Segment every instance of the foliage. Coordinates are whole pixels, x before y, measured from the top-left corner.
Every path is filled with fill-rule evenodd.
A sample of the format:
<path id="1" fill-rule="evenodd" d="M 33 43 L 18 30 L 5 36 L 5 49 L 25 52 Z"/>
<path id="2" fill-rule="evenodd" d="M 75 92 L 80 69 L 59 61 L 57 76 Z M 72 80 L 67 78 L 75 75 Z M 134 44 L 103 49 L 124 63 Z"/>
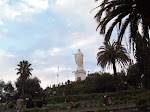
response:
<path id="1" fill-rule="evenodd" d="M 146 16 L 150 17 L 150 14 L 148 10 L 147 10 L 149 6 L 148 3 L 150 3 L 149 0 L 110 0 L 112 1 L 107 0 L 103 0 L 102 3 L 96 8 L 101 8 L 95 16 L 96 19 L 98 23 L 98 25 L 97 30 L 99 27 L 100 31 L 100 34 L 105 34 L 105 42 L 109 42 L 112 33 L 114 28 L 116 27 L 117 28 L 118 36 L 118 43 L 121 43 L 124 36 L 124 34 L 129 27 L 129 35 L 130 49 L 132 44 L 133 52 L 135 51 L 135 55 L 137 60 L 139 64 L 139 68 L 140 72 L 139 72 L 141 75 L 144 74 L 144 79 L 145 79 L 144 83 L 144 87 L 148 89 L 149 87 L 150 89 L 150 68 L 149 70 L 150 62 L 150 46 L 149 29 L 150 27 L 149 27 L 145 18 Z M 143 30 L 140 33 L 139 29 Z M 107 25 L 110 23 L 112 25 Z M 107 26 L 111 26 L 109 27 L 107 29 Z M 97 1 L 99 0 L 95 0 Z M 136 48 L 136 52 L 135 50 Z"/>
<path id="2" fill-rule="evenodd" d="M 129 102 L 127 101 L 132 101 L 132 97 L 134 97 L 129 94 L 124 95 L 119 97 L 120 102 L 125 103 Z"/>
<path id="3" fill-rule="evenodd" d="M 1 101 L 0 102 L 4 102 L 4 101 L 9 99 L 9 100 L 13 99 L 11 98 L 14 94 L 14 88 L 11 82 L 12 81 L 8 81 L 6 84 L 3 80 L 0 80 L 0 93 Z"/>
<path id="4" fill-rule="evenodd" d="M 72 108 L 76 108 L 80 106 L 80 103 L 74 103 L 76 104 L 71 104 L 70 107 Z"/>
<path id="5" fill-rule="evenodd" d="M 63 96 L 56 96 L 50 97 L 46 100 L 48 100 L 48 103 L 54 104 L 55 102 L 55 104 L 65 102 L 65 98 L 66 98 L 71 102 L 73 97 L 75 97 L 75 98 L 77 102 L 80 101 L 87 101 L 87 100 L 89 101 L 98 100 L 102 102 L 104 98 L 105 95 L 110 97 L 114 100 L 115 99 L 120 99 L 118 100 L 122 99 L 122 101 L 128 99 L 130 99 L 131 101 L 132 97 L 136 96 L 136 95 L 144 92 L 144 90 L 127 90 L 125 91 L 116 92 L 106 93 L 100 93 L 84 94 L 73 95 Z"/>
<path id="6" fill-rule="evenodd" d="M 28 78 L 25 82 L 24 85 L 24 92 L 26 97 L 30 97 L 29 96 L 31 97 L 32 95 L 33 99 L 35 97 L 39 97 L 41 94 L 42 88 L 41 90 L 40 84 L 40 80 L 36 77 L 32 78 Z M 18 91 L 18 95 L 22 94 L 21 93 L 21 88 L 22 90 L 21 85 L 22 82 L 19 78 L 16 83 L 16 86 Z"/>
<path id="7" fill-rule="evenodd" d="M 34 69 L 30 68 L 31 66 L 31 65 L 28 61 L 22 60 L 24 61 L 20 61 L 20 62 L 17 66 L 19 67 L 15 69 L 19 72 L 16 73 L 21 75 L 20 76 L 19 78 L 21 82 L 20 85 L 21 83 L 21 96 L 24 96 L 24 84 L 26 80 L 30 77 L 31 74 L 32 76 L 31 71 Z"/>
<path id="8" fill-rule="evenodd" d="M 27 108 L 23 111 L 26 112 L 37 112 L 41 110 L 42 109 L 36 108 L 30 108 L 32 109 Z"/>
<path id="9" fill-rule="evenodd" d="M 150 92 L 148 91 L 145 92 L 137 95 L 136 94 L 135 101 L 136 107 L 141 111 L 148 109 L 146 108 L 149 101 L 150 103 Z"/>
<path id="10" fill-rule="evenodd" d="M 140 111 L 145 110 L 147 110 L 147 100 L 145 99 L 140 99 L 136 101 L 136 106 Z"/>
<path id="11" fill-rule="evenodd" d="M 19 67 L 15 69 L 18 70 L 17 74 L 20 74 L 20 79 L 23 80 L 27 80 L 25 79 L 29 78 L 30 75 L 32 75 L 31 72 L 33 69 L 29 67 L 32 65 L 27 61 L 23 60 L 24 61 L 20 61 L 20 62 L 17 66 Z"/>
<path id="12" fill-rule="evenodd" d="M 2 94 L 5 83 L 3 80 L 0 80 L 0 94 Z"/>
<path id="13" fill-rule="evenodd" d="M 114 76 L 116 87 L 117 92 L 119 90 L 118 77 L 117 78 L 116 63 L 117 63 L 122 67 L 126 66 L 128 64 L 129 60 L 129 59 L 126 49 L 120 44 L 115 43 L 117 42 L 113 42 L 111 46 L 110 42 L 108 43 L 104 42 L 104 46 L 102 46 L 99 48 L 99 52 L 97 54 L 97 64 L 103 68 L 106 68 L 107 66 L 108 64 L 108 66 L 113 65 Z"/>
<path id="14" fill-rule="evenodd" d="M 112 75 L 108 73 L 105 73 L 101 74 L 96 72 L 96 73 L 89 74 L 85 80 L 83 81 L 72 82 L 72 83 L 68 85 L 69 84 L 65 85 L 61 85 L 58 87 L 54 87 L 53 86 L 52 91 L 56 91 L 57 95 L 69 95 L 84 94 L 96 93 L 105 92 L 114 92 L 115 90 L 115 85 L 114 80 Z"/>
<path id="15" fill-rule="evenodd" d="M 93 84 L 94 88 L 95 86 L 96 92 L 103 92 L 101 93 L 106 92 L 111 92 L 115 91 L 115 83 L 112 75 L 108 74 L 109 73 L 105 73 L 101 75 L 100 75 L 94 79 Z"/>
<path id="16" fill-rule="evenodd" d="M 137 63 L 132 65 L 128 68 L 128 70 L 127 75 L 125 80 L 127 83 L 128 84 L 133 88 L 137 89 L 138 88 L 142 88 L 142 84 L 143 85 L 141 76 L 138 64 Z"/>
<path id="17" fill-rule="evenodd" d="M 115 84 L 114 79 L 112 75 L 108 73 L 100 73 L 96 72 L 88 75 L 84 81 L 80 81 L 69 83 L 71 84 L 64 85 L 64 84 L 57 87 L 58 86 L 56 86 L 52 88 L 47 88 L 48 92 L 47 90 L 46 95 L 50 90 L 51 92 L 56 91 L 58 97 L 59 96 L 75 95 L 82 94 L 100 93 L 111 92 L 115 92 L 116 88 L 115 89 Z M 118 79 L 118 81 L 120 85 L 120 90 L 138 89 L 140 87 L 135 87 L 137 86 L 133 84 L 137 84 L 140 85 L 140 82 L 135 82 L 133 81 L 137 81 L 141 78 L 137 79 L 139 77 L 135 74 L 139 71 L 135 68 L 137 67 L 136 64 L 134 69 L 134 65 L 131 65 L 127 72 L 128 76 L 127 74 L 126 76 L 124 72 L 121 72 L 117 73 L 119 81 Z"/>
<path id="18" fill-rule="evenodd" d="M 93 112 L 110 112 L 108 110 L 104 109 L 97 109 Z"/>
<path id="19" fill-rule="evenodd" d="M 14 91 L 14 87 L 13 87 L 11 82 L 9 81 L 6 85 L 5 83 L 4 91 L 8 93 L 12 93 Z"/>
<path id="20" fill-rule="evenodd" d="M 150 43 L 149 45 L 148 44 L 149 50 L 148 50 L 146 45 L 144 45 L 146 44 L 142 42 L 146 41 L 142 38 L 141 34 L 137 33 L 136 40 L 135 39 L 136 45 L 136 47 L 135 56 L 138 63 L 137 62 L 139 72 L 139 76 L 142 76 L 143 80 L 142 84 L 143 84 L 142 86 L 146 88 L 150 88 L 150 82 L 149 84 L 150 80 L 150 74 L 149 76 L 150 72 L 150 68 L 149 70 L 150 62 Z M 150 42 L 149 40 L 149 44 Z"/>
<path id="21" fill-rule="evenodd" d="M 144 13 L 148 11 L 143 11 L 144 8 L 145 10 L 146 2 L 147 0 L 111 0 L 112 1 L 107 0 L 103 0 L 102 3 L 96 8 L 100 8 L 100 9 L 95 16 L 96 21 L 97 19 L 98 25 L 97 29 L 100 28 L 100 33 L 102 34 L 106 34 L 105 36 L 105 40 L 108 41 L 109 41 L 110 38 L 114 27 L 118 25 L 119 34 L 118 35 L 118 41 L 122 41 L 123 36 L 128 26 L 129 26 L 130 32 L 130 37 L 129 35 L 130 41 L 134 41 L 134 40 L 136 36 L 136 32 L 138 32 L 140 25 L 138 24 L 141 24 L 143 32 L 143 37 L 147 43 L 148 39 L 149 40 L 148 32 L 149 28 L 144 19 Z M 106 29 L 107 25 L 111 22 L 111 24 L 107 31 L 106 33 Z M 148 15 L 150 14 L 148 13 L 147 13 Z M 140 23 L 141 22 L 143 23 Z"/>
<path id="22" fill-rule="evenodd" d="M 97 62 L 98 60 L 97 64 L 101 66 L 103 68 L 104 68 L 108 65 L 110 65 L 114 63 L 114 59 L 116 64 L 117 61 L 118 63 L 121 67 L 122 67 L 128 64 L 129 59 L 126 49 L 120 44 L 115 43 L 117 42 L 113 42 L 112 44 L 104 42 L 104 46 L 102 46 L 99 48 L 99 52 L 97 54 Z"/>
<path id="23" fill-rule="evenodd" d="M 59 109 L 67 110 L 68 109 L 64 106 Z"/>

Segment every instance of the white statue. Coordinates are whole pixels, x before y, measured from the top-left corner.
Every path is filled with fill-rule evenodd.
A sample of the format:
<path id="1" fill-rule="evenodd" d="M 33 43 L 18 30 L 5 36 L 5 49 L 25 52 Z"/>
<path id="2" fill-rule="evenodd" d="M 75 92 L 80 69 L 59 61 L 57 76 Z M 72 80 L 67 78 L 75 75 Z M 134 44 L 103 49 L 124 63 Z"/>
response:
<path id="1" fill-rule="evenodd" d="M 78 51 L 75 55 L 74 53 L 75 59 L 75 61 L 78 67 L 78 69 L 81 68 L 83 68 L 83 54 L 80 50 L 79 48 Z"/>

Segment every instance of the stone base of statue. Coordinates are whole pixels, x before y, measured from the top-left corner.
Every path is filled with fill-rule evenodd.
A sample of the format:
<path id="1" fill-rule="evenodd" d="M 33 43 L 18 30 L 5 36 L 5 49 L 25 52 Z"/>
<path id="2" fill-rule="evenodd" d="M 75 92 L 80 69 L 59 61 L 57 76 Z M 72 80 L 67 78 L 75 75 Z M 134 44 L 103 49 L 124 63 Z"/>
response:
<path id="1" fill-rule="evenodd" d="M 75 81 L 81 81 L 86 79 L 86 71 L 82 68 L 77 68 L 77 70 L 75 72 Z"/>

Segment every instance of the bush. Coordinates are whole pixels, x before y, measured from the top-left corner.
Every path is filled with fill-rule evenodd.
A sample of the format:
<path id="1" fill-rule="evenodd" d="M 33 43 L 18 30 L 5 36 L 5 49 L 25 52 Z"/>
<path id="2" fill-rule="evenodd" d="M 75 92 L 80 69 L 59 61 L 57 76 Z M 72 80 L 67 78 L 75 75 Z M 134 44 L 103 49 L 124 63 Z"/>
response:
<path id="1" fill-rule="evenodd" d="M 100 93 L 84 94 L 75 95 L 65 96 L 55 96 L 48 98 L 47 102 L 52 104 L 61 103 L 65 101 L 65 97 L 66 98 L 71 102 L 72 101 L 72 97 L 75 97 L 76 101 L 80 101 L 91 100 L 97 100 L 102 101 L 105 95 L 108 96 L 109 96 L 113 99 L 119 100 L 123 100 L 121 101 L 126 100 L 126 102 L 129 98 L 129 100 L 136 95 L 140 93 L 143 93 L 144 90 L 130 90 L 126 91 L 117 92 L 107 93 Z M 150 97 L 149 98 L 150 100 Z"/>
<path id="2" fill-rule="evenodd" d="M 150 94 L 149 92 L 146 92 L 136 95 L 135 99 L 135 103 L 137 108 L 142 111 L 143 110 L 147 110 L 147 103 L 149 102 Z"/>
<path id="3" fill-rule="evenodd" d="M 145 110 L 147 110 L 147 100 L 145 99 L 139 99 L 138 101 L 137 99 L 136 106 L 140 111 Z"/>
<path id="4" fill-rule="evenodd" d="M 97 109 L 93 112 L 110 112 L 108 110 L 104 109 Z"/>
<path id="5" fill-rule="evenodd" d="M 59 108 L 65 110 L 67 109 L 67 108 L 63 106 L 64 107 Z"/>
<path id="6" fill-rule="evenodd" d="M 76 104 L 73 104 L 69 107 L 73 108 L 76 108 L 80 106 L 80 103 L 74 103 Z"/>
<path id="7" fill-rule="evenodd" d="M 120 96 L 120 100 L 131 100 L 132 98 L 133 97 L 129 94 L 125 94 L 127 95 Z"/>

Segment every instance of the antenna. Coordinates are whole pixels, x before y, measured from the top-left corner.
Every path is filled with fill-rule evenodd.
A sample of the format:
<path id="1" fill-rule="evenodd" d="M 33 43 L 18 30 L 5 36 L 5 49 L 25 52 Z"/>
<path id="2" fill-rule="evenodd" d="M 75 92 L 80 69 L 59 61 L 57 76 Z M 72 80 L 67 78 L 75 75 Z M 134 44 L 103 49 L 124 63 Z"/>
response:
<path id="1" fill-rule="evenodd" d="M 57 79 L 57 84 L 58 86 L 59 78 L 58 80 L 59 76 L 59 66 L 58 68 Z"/>

